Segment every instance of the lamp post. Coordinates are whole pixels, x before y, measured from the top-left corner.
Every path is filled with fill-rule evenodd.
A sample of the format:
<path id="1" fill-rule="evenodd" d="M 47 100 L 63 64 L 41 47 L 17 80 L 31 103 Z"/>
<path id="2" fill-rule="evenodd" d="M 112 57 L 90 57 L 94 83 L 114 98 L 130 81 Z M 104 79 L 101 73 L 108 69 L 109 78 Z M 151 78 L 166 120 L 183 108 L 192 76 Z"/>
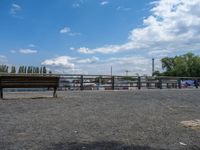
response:
<path id="1" fill-rule="evenodd" d="M 154 76 L 154 70 L 155 72 L 154 68 L 155 66 L 154 62 L 154 58 L 152 58 L 152 76 Z"/>
<path id="2" fill-rule="evenodd" d="M 111 67 L 111 77 L 112 75 L 112 65 Z"/>
<path id="3" fill-rule="evenodd" d="M 126 70 L 125 73 L 126 71 L 126 76 L 128 76 L 128 72 L 130 71 Z"/>

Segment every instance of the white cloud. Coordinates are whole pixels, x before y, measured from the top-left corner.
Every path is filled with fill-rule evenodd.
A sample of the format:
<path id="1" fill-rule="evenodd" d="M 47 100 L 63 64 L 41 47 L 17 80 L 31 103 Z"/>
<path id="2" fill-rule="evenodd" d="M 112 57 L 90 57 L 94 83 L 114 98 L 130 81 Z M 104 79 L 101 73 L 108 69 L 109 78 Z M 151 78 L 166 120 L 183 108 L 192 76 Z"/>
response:
<path id="1" fill-rule="evenodd" d="M 141 74 L 139 75 L 150 74 L 151 72 L 151 58 L 140 56 L 132 56 L 116 57 L 105 59 L 101 59 L 97 57 L 94 56 L 90 58 L 84 58 L 86 59 L 80 58 L 76 58 L 68 56 L 60 56 L 55 58 L 44 60 L 41 64 L 46 66 L 52 70 L 53 72 L 60 73 L 75 73 L 96 74 L 109 74 L 110 72 L 110 68 L 112 65 L 113 69 L 113 73 L 117 75 L 125 75 L 125 71 L 128 70 L 130 75 Z M 159 59 L 155 60 L 156 69 L 159 70 L 161 69 Z"/>
<path id="2" fill-rule="evenodd" d="M 97 62 L 93 63 L 87 63 L 87 65 L 83 63 L 77 64 L 76 65 L 77 68 L 81 68 L 88 72 L 88 74 L 110 74 L 110 69 L 112 65 L 113 70 L 113 74 L 118 75 L 126 75 L 126 72 L 124 71 L 128 70 L 129 71 L 129 75 L 133 75 L 140 74 L 140 75 L 149 74 L 151 73 L 151 58 L 139 56 L 126 56 L 122 57 L 115 57 L 107 59 L 100 60 L 100 58 Z M 159 70 L 160 63 L 158 59 L 156 59 L 155 62 L 156 66 L 158 66 L 158 68 L 155 68 Z"/>
<path id="3" fill-rule="evenodd" d="M 97 57 L 93 57 L 91 58 L 83 59 L 77 60 L 77 63 L 85 64 L 86 62 L 88 64 L 89 62 L 89 64 L 98 62 L 99 60 L 99 58 Z"/>
<path id="4" fill-rule="evenodd" d="M 200 27 L 199 29 L 200 23 L 200 0 L 160 0 L 154 2 L 151 11 L 151 15 L 143 20 L 143 24 L 144 26 L 140 28 L 136 28 L 131 31 L 127 42 L 123 44 L 119 45 L 108 45 L 92 49 L 91 48 L 83 47 L 77 50 L 81 53 L 105 53 L 103 54 L 121 52 L 129 50 L 147 50 L 151 51 L 160 50 L 169 50 L 173 52 L 177 50 L 181 50 L 181 51 L 185 50 L 187 51 L 198 50 L 200 46 Z"/>
<path id="5" fill-rule="evenodd" d="M 23 54 L 36 54 L 38 51 L 37 50 L 29 49 L 20 49 L 19 52 Z"/>
<path id="6" fill-rule="evenodd" d="M 138 49 L 143 46 L 144 48 L 145 46 L 145 44 L 143 43 L 137 45 L 134 43 L 128 42 L 130 43 L 126 43 L 122 45 L 109 45 L 93 49 L 90 49 L 86 47 L 82 47 L 78 49 L 78 52 L 81 53 L 88 54 L 101 53 L 105 54 L 112 53 L 116 53 L 121 51 L 128 50 L 132 49 L 133 46 L 135 49 Z"/>
<path id="7" fill-rule="evenodd" d="M 154 58 L 162 58 L 167 56 L 173 52 L 169 50 L 153 50 L 155 51 L 150 51 L 149 50 L 148 55 Z"/>
<path id="8" fill-rule="evenodd" d="M 65 27 L 61 29 L 60 32 L 62 34 L 68 33 L 72 30 L 68 27 Z"/>
<path id="9" fill-rule="evenodd" d="M 110 2 L 108 1 L 103 1 L 99 4 L 102 5 L 106 5 Z"/>
<path id="10" fill-rule="evenodd" d="M 82 6 L 80 5 L 82 5 L 86 2 L 88 1 L 86 0 L 75 0 L 77 1 L 73 3 L 72 6 L 74 8 L 78 8 Z"/>
<path id="11" fill-rule="evenodd" d="M 70 47 L 70 51 L 71 49 L 72 51 L 76 49 L 74 47 Z"/>
<path id="12" fill-rule="evenodd" d="M 91 50 L 90 49 L 85 47 L 82 47 L 78 49 L 79 54 L 80 53 L 87 54 L 93 54 L 95 52 Z"/>
<path id="13" fill-rule="evenodd" d="M 83 58 L 78 58 L 67 56 L 60 56 L 55 58 L 44 60 L 41 64 L 46 66 L 51 70 L 54 72 L 59 73 L 88 73 L 87 70 L 85 70 L 83 66 L 91 65 L 99 62 L 99 58 L 94 56 L 91 58 L 81 59 Z"/>
<path id="14" fill-rule="evenodd" d="M 0 55 L 0 64 L 3 64 L 8 62 L 7 57 L 3 55 Z"/>
<path id="15" fill-rule="evenodd" d="M 72 32 L 70 28 L 66 26 L 67 27 L 65 27 L 61 29 L 60 30 L 60 34 L 68 34 L 70 36 L 75 36 L 82 35 L 80 33 Z"/>
<path id="16" fill-rule="evenodd" d="M 20 5 L 13 3 L 11 6 L 10 10 L 10 14 L 14 16 L 20 11 L 22 10 L 20 9 L 22 9 Z"/>
<path id="17" fill-rule="evenodd" d="M 59 56 L 61 57 L 57 57 L 52 59 L 48 59 L 42 62 L 42 63 L 40 64 L 45 65 L 49 67 L 54 67 L 54 71 L 55 69 L 59 69 L 60 67 L 61 71 L 63 69 L 74 69 L 75 65 L 76 64 L 71 63 L 70 61 L 74 59 L 75 58 L 72 58 L 68 56 Z"/>

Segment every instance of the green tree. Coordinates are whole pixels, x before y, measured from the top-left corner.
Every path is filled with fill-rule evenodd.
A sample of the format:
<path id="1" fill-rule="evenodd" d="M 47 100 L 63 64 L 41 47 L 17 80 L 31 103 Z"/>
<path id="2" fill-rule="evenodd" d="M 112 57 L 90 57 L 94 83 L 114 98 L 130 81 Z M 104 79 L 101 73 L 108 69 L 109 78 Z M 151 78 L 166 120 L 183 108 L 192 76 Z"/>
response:
<path id="1" fill-rule="evenodd" d="M 0 65 L 0 73 L 8 73 L 8 68 L 10 68 L 6 65 Z"/>
<path id="2" fill-rule="evenodd" d="M 22 66 L 20 66 L 18 70 L 19 75 L 21 72 L 22 74 Z"/>
<path id="3" fill-rule="evenodd" d="M 40 72 L 39 67 L 36 67 L 36 73 L 39 74 Z"/>
<path id="4" fill-rule="evenodd" d="M 23 74 L 24 72 L 26 75 L 27 71 L 27 66 L 24 66 Z"/>
<path id="5" fill-rule="evenodd" d="M 43 74 L 46 74 L 47 72 L 47 70 L 45 66 L 43 68 Z"/>
<path id="6" fill-rule="evenodd" d="M 137 79 L 137 78 L 129 76 L 126 76 L 121 79 L 131 81 L 136 81 Z"/>
<path id="7" fill-rule="evenodd" d="M 174 57 L 166 57 L 162 59 L 161 58 L 162 68 L 166 71 L 162 73 L 164 74 L 162 75 L 166 76 L 180 76 L 191 77 L 200 76 L 200 57 L 198 56 L 196 56 L 192 53 L 188 53 L 183 55 Z"/>
<path id="8" fill-rule="evenodd" d="M 11 69 L 10 73 L 16 74 L 14 73 L 16 73 L 16 69 L 15 66 L 12 66 Z"/>
<path id="9" fill-rule="evenodd" d="M 162 64 L 162 68 L 165 69 L 167 70 L 165 71 L 171 71 L 174 67 L 174 58 L 166 57 L 161 59 Z"/>
<path id="10" fill-rule="evenodd" d="M 40 67 L 40 74 L 44 73 L 43 72 L 43 67 Z"/>
<path id="11" fill-rule="evenodd" d="M 162 76 L 162 72 L 161 74 L 160 71 L 154 71 L 153 74 L 153 76 Z"/>
<path id="12" fill-rule="evenodd" d="M 31 68 L 31 66 L 28 66 L 27 71 L 28 74 L 32 73 Z"/>

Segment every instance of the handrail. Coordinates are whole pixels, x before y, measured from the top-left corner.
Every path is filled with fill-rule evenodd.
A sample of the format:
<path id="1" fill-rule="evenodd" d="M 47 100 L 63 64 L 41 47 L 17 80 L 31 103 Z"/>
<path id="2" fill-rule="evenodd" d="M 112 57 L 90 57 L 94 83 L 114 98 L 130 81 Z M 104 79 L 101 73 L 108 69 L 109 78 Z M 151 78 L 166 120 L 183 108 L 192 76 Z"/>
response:
<path id="1" fill-rule="evenodd" d="M 110 89 L 114 90 L 119 87 L 125 87 L 123 88 L 132 87 L 136 87 L 139 89 L 141 89 L 145 87 L 148 88 L 159 88 L 161 89 L 166 87 L 167 88 L 171 87 L 176 88 L 182 88 L 183 84 L 181 81 L 184 80 L 194 80 L 195 84 L 199 82 L 200 81 L 200 77 L 181 77 L 161 76 L 132 76 L 106 75 L 99 75 L 79 74 L 18 74 L 4 73 L 0 73 L 0 79 L 2 75 L 3 76 L 22 76 L 49 77 L 60 77 L 60 87 L 64 87 L 71 86 L 71 85 L 68 84 L 75 84 L 72 86 L 76 87 L 79 87 L 80 90 L 84 90 L 87 85 L 88 88 L 88 84 L 92 84 L 93 83 L 98 87 L 106 87 L 106 88 L 110 87 Z M 199 86 L 194 85 L 197 87 Z M 93 85 L 92 85 L 90 86 L 95 86 Z"/>
<path id="2" fill-rule="evenodd" d="M 84 76 L 88 77 L 86 76 L 93 77 L 112 77 L 110 76 L 119 77 L 125 77 L 138 78 L 138 77 L 145 78 L 143 77 L 147 78 L 160 79 L 200 79 L 200 77 L 189 77 L 179 76 L 181 77 L 173 76 L 132 76 L 130 75 L 126 76 L 120 75 L 116 75 L 100 74 L 95 74 L 97 75 L 93 74 L 46 74 L 30 73 L 26 73 L 28 74 L 22 73 L 0 73 L 0 76 L 10 75 L 17 76 L 32 76 L 30 75 L 37 76 Z"/>

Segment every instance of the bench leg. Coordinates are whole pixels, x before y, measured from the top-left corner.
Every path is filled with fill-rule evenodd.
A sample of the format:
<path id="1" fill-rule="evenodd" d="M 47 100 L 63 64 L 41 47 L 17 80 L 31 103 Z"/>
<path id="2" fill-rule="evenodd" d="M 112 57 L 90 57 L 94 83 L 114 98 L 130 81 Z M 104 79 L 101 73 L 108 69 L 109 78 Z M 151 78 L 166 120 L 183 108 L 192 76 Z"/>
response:
<path id="1" fill-rule="evenodd" d="M 56 90 L 57 92 L 57 87 L 54 87 L 53 97 L 55 97 L 53 98 L 57 97 Z"/>
<path id="2" fill-rule="evenodd" d="M 0 99 L 3 99 L 3 88 L 0 88 Z"/>

